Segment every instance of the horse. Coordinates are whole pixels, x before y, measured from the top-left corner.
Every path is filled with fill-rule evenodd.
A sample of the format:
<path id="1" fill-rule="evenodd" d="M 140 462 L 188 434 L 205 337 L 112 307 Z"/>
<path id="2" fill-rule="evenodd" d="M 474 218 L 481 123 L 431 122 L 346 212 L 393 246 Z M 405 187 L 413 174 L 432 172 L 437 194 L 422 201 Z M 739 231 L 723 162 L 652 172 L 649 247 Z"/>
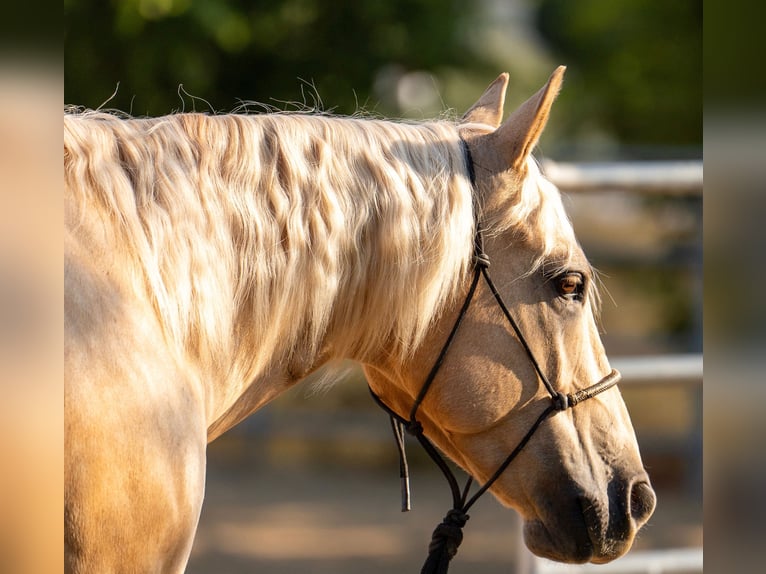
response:
<path id="1" fill-rule="evenodd" d="M 563 81 L 564 67 L 557 68 L 545 85 L 503 121 L 508 74 L 501 74 L 459 120 L 410 122 L 303 112 L 217 115 L 181 112 L 155 119 L 67 107 L 64 114 L 65 231 L 65 568 L 67 572 L 182 572 L 187 564 L 203 500 L 207 444 L 307 376 L 344 359 L 360 363 L 376 400 L 434 450 L 442 452 L 524 520 L 525 545 L 537 555 L 568 563 L 605 563 L 624 554 L 654 510 L 655 496 L 640 457 L 635 434 L 599 335 L 597 279 L 576 238 L 557 189 L 544 177 L 532 155 Z"/>

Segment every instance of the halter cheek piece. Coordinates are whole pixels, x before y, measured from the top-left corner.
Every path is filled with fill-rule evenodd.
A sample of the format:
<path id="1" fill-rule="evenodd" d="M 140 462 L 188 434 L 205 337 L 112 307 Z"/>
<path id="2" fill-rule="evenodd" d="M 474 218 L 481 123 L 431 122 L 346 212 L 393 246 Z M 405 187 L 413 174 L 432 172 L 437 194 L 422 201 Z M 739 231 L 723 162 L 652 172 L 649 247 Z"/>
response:
<path id="1" fill-rule="evenodd" d="M 477 225 L 474 243 L 474 275 L 466 297 L 450 333 L 411 407 L 409 418 L 405 419 L 390 408 L 370 389 L 373 399 L 390 417 L 399 455 L 402 490 L 402 511 L 410 511 L 409 473 L 405 450 L 404 432 L 415 436 L 429 456 L 439 468 L 447 480 L 452 494 L 453 504 L 443 520 L 434 530 L 426 559 L 420 574 L 442 574 L 447 572 L 449 562 L 456 554 L 463 537 L 462 529 L 469 518 L 467 512 L 484 493 L 492 486 L 521 451 L 545 419 L 554 413 L 572 408 L 578 404 L 603 392 L 617 384 L 621 377 L 620 373 L 614 369 L 597 383 L 574 393 L 566 394 L 556 391 L 543 371 L 489 274 L 490 260 L 485 252 L 481 226 Z M 454 474 L 444 458 L 425 435 L 421 424 L 417 419 L 417 412 L 433 382 L 442 364 L 473 299 L 479 282 L 482 276 L 540 378 L 551 397 L 551 402 L 541 413 L 521 440 L 484 484 L 468 499 L 469 491 L 474 480 L 470 475 L 462 491 Z M 471 182 L 475 186 L 475 176 L 470 152 L 466 143 L 461 140 Z"/>

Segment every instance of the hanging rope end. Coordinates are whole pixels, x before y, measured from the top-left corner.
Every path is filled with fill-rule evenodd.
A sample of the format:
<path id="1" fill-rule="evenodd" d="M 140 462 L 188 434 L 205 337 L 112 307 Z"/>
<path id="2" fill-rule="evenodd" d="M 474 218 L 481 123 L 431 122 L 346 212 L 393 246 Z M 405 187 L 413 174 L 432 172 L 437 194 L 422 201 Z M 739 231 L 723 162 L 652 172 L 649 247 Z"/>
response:
<path id="1" fill-rule="evenodd" d="M 408 512 L 411 510 L 411 506 L 410 485 L 408 476 L 403 476 L 400 478 L 401 488 L 401 505 L 401 512 Z"/>

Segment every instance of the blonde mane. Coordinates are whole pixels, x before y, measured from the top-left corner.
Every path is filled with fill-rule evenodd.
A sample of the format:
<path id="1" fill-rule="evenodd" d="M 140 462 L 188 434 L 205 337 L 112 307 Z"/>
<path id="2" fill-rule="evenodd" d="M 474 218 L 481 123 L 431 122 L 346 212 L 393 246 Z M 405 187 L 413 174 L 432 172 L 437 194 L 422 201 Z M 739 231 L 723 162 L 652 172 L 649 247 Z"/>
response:
<path id="1" fill-rule="evenodd" d="M 154 119 L 121 119 L 103 112 L 66 113 L 64 131 L 66 193 L 74 207 L 67 215 L 69 233 L 85 236 L 125 270 L 135 290 L 152 305 L 169 341 L 178 348 L 191 349 L 200 362 L 233 365 L 242 372 L 229 374 L 251 378 L 275 360 L 311 361 L 320 353 L 325 358 L 348 357 L 363 360 L 384 349 L 403 358 L 416 348 L 444 305 L 453 299 L 469 268 L 474 234 L 474 197 L 457 128 L 453 122 L 407 123 L 301 114 L 223 115 L 180 114 Z M 561 243 L 562 224 L 571 231 L 556 190 L 547 187 L 534 164 L 517 204 L 500 225 L 525 229 L 536 222 L 543 234 L 543 257 Z M 100 224 L 85 224 L 89 216 Z"/>

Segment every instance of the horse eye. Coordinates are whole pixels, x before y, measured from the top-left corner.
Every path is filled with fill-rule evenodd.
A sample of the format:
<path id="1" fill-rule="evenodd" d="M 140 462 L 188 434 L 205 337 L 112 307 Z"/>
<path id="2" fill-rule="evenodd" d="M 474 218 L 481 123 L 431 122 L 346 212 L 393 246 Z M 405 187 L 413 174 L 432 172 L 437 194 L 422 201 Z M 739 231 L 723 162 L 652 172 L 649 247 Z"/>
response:
<path id="1" fill-rule="evenodd" d="M 556 285 L 560 296 L 568 298 L 578 298 L 582 297 L 584 284 L 583 277 L 580 273 L 566 273 L 556 278 Z"/>

